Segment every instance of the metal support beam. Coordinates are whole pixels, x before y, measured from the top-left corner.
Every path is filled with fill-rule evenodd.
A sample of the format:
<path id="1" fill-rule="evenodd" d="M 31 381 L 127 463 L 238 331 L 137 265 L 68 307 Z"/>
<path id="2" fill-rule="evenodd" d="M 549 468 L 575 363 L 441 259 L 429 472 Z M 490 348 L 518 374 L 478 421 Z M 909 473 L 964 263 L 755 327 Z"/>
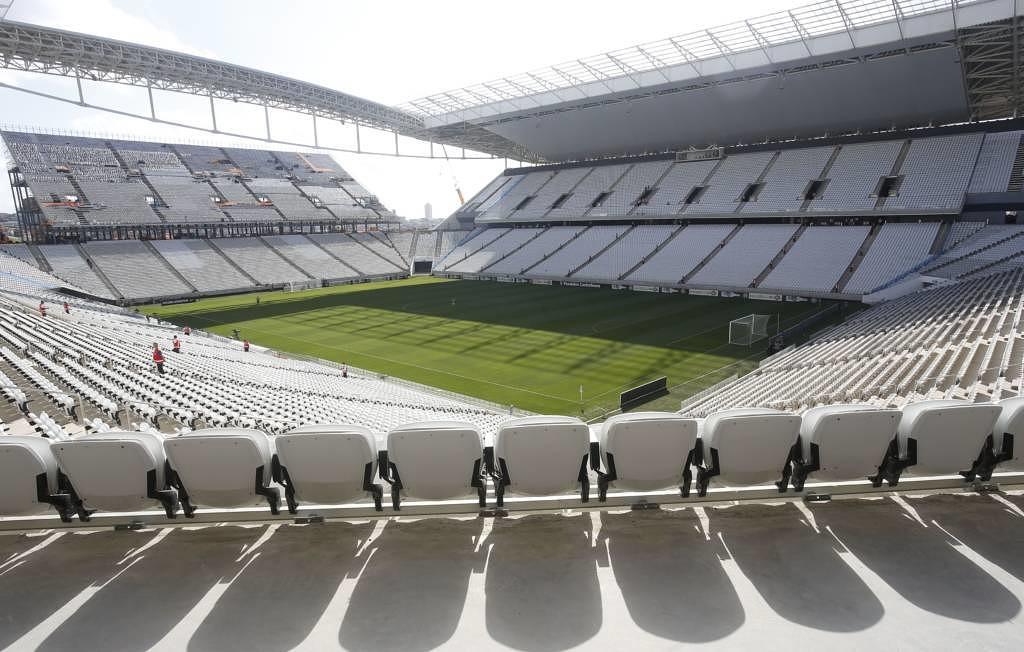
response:
<path id="1" fill-rule="evenodd" d="M 849 38 L 851 45 L 851 47 L 856 48 L 856 43 L 852 31 L 853 26 L 842 5 L 840 0 L 835 0 L 835 4 L 839 14 L 844 24 L 846 32 Z"/>
<path id="2" fill-rule="evenodd" d="M 85 103 L 82 84 L 81 79 L 78 75 L 75 75 L 78 96 L 80 105 L 84 105 Z"/>
<path id="3" fill-rule="evenodd" d="M 217 132 L 218 130 L 216 118 L 214 100 L 213 95 L 210 95 L 209 98 L 210 107 L 212 123 L 212 128 L 214 132 Z"/>
<path id="4" fill-rule="evenodd" d="M 266 138 L 268 141 L 272 140 L 271 134 L 269 112 L 269 108 L 264 104 L 265 124 L 266 134 Z"/>
<path id="5" fill-rule="evenodd" d="M 155 105 L 153 96 L 152 85 L 147 85 L 147 90 L 148 98 L 149 102 L 150 114 L 152 120 L 156 121 L 157 119 L 155 111 Z"/>
<path id="6" fill-rule="evenodd" d="M 317 117 L 316 113 L 312 113 L 312 125 L 313 129 L 314 145 L 319 148 Z"/>

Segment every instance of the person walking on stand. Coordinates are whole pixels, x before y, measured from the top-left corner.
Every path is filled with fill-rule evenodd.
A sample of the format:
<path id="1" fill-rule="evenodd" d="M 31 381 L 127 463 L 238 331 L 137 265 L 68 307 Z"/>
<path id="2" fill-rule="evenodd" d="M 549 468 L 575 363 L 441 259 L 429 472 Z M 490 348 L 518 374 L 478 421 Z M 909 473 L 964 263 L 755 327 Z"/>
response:
<path id="1" fill-rule="evenodd" d="M 183 329 L 183 331 L 184 335 L 189 336 L 190 336 L 191 332 L 191 328 L 187 325 L 185 325 Z"/>
<path id="2" fill-rule="evenodd" d="M 348 368 L 346 364 L 342 362 L 342 374 L 343 378 L 348 378 Z"/>
<path id="3" fill-rule="evenodd" d="M 67 301 L 63 301 L 63 307 L 65 314 L 70 314 L 70 307 Z"/>
<path id="4" fill-rule="evenodd" d="M 172 349 L 174 353 L 180 353 L 181 344 L 179 338 L 175 334 L 172 341 Z"/>
<path id="5" fill-rule="evenodd" d="M 40 300 L 39 308 L 39 312 L 42 317 L 46 317 L 46 306 L 44 302 Z"/>
<path id="6" fill-rule="evenodd" d="M 250 344 L 249 342 L 246 338 L 243 342 L 243 351 L 247 353 L 250 349 Z"/>
<path id="7" fill-rule="evenodd" d="M 165 358 L 157 343 L 153 343 L 153 349 L 152 358 L 157 370 L 160 375 L 164 375 L 164 366 Z"/>

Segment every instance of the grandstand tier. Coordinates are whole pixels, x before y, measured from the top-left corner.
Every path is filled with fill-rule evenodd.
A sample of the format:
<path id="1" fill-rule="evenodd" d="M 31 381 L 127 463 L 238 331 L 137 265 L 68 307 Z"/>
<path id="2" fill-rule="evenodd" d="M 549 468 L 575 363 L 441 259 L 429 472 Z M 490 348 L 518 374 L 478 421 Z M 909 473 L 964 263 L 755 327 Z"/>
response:
<path id="1" fill-rule="evenodd" d="M 970 193 L 1006 193 L 1015 182 L 1013 173 L 1021 131 L 1016 130 L 987 132 L 978 131 L 943 135 L 914 134 L 902 139 L 837 139 L 829 146 L 796 143 L 716 149 L 719 158 L 688 160 L 662 155 L 507 170 L 485 188 L 487 197 L 461 208 L 455 215 L 474 216 L 479 223 L 609 219 L 617 217 L 702 218 L 752 217 L 891 216 L 932 214 L 958 215 Z"/>
<path id="2" fill-rule="evenodd" d="M 377 222 L 387 218 L 377 199 L 326 154 L 288 153 L 246 149 L 104 140 L 72 136 L 5 131 L 0 135 L 10 153 L 18 184 L 31 192 L 27 202 L 20 196 L 18 210 L 27 224 L 42 220 L 46 226 L 150 224 L 209 224 L 229 222 L 356 220 Z M 25 229 L 27 233 L 44 238 L 46 233 Z"/>

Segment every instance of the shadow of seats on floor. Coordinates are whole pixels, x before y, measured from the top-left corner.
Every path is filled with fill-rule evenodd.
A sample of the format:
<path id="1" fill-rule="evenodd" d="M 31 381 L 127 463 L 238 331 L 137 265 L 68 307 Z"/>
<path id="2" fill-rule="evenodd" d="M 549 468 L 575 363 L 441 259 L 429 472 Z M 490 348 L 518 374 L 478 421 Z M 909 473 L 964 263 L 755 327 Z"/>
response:
<path id="1" fill-rule="evenodd" d="M 217 582 L 230 580 L 244 565 L 237 560 L 244 546 L 252 544 L 265 531 L 265 527 L 210 527 L 196 530 L 178 529 L 165 530 L 161 540 L 115 569 L 125 571 L 94 595 L 52 632 L 40 646 L 41 650 L 58 650 L 81 649 L 113 651 L 146 649 L 158 642 L 179 623 Z M 118 615 L 115 623 L 111 622 L 112 615 Z"/>
<path id="2" fill-rule="evenodd" d="M 835 539 L 826 532 L 818 533 L 804 521 L 804 517 L 792 503 L 775 505 L 743 505 L 708 510 L 712 537 L 720 533 L 726 547 L 739 568 L 774 611 L 787 620 L 808 627 L 831 632 L 853 632 L 866 629 L 880 621 L 885 611 L 880 601 L 863 581 L 838 555 Z"/>
<path id="3" fill-rule="evenodd" d="M 982 623 L 1004 622 L 1016 616 L 1021 608 L 1020 600 L 977 565 L 955 550 L 949 537 L 933 525 L 925 528 L 892 500 L 882 499 L 842 500 L 814 507 L 813 511 L 821 528 L 829 527 L 852 554 L 908 601 L 925 610 L 954 619 Z"/>
<path id="4" fill-rule="evenodd" d="M 614 513 L 602 511 L 600 518 L 599 550 L 606 545 L 611 568 L 631 617 L 638 626 L 656 636 L 682 642 L 703 643 L 723 638 L 738 629 L 744 623 L 744 612 L 737 593 L 720 562 L 721 546 L 717 540 L 708 541 L 698 526 L 693 510 Z"/>
<path id="5" fill-rule="evenodd" d="M 133 549 L 143 545 L 155 536 L 156 532 L 114 532 L 109 530 L 89 533 L 64 532 L 31 539 L 33 546 L 50 541 L 48 545 L 30 553 L 1 570 L 0 581 L 0 650 L 11 645 L 85 590 L 103 585 L 125 567 L 117 564 Z M 102 621 L 92 623 L 91 627 L 96 628 L 104 626 Z"/>
<path id="6" fill-rule="evenodd" d="M 924 521 L 930 525 L 935 521 L 970 549 L 1024 582 L 1024 517 L 1012 513 L 1006 506 L 989 496 L 973 494 L 939 494 L 932 496 L 907 499 Z"/>
<path id="7" fill-rule="evenodd" d="M 389 521 L 378 536 L 361 555 L 366 566 L 355 569 L 358 578 L 340 628 L 339 641 L 346 650 L 398 651 L 430 650 L 448 641 L 454 634 L 461 618 L 471 573 L 483 567 L 483 551 L 474 551 L 483 528 L 483 519 L 473 517 L 465 519 L 434 518 L 406 521 Z"/>
<path id="8" fill-rule="evenodd" d="M 331 522 L 326 524 L 305 526 L 283 525 L 259 548 L 259 555 L 232 583 L 189 641 L 188 649 L 198 651 L 256 650 L 267 651 L 289 650 L 303 642 L 318 621 L 344 579 L 357 573 L 363 561 L 355 555 L 374 528 L 371 523 L 353 524 L 342 522 Z"/>
<path id="9" fill-rule="evenodd" d="M 0 573 L 2 573 L 14 564 L 13 558 L 32 548 L 42 541 L 47 538 L 50 534 L 28 536 L 24 534 L 6 533 L 0 533 Z"/>
<path id="10" fill-rule="evenodd" d="M 488 633 L 496 642 L 516 649 L 540 652 L 563 650 L 585 643 L 600 630 L 602 619 L 601 597 L 596 568 L 597 553 L 591 545 L 591 518 L 589 514 L 568 516 L 553 514 L 497 519 L 484 545 L 489 548 L 486 571 L 486 621 Z"/>

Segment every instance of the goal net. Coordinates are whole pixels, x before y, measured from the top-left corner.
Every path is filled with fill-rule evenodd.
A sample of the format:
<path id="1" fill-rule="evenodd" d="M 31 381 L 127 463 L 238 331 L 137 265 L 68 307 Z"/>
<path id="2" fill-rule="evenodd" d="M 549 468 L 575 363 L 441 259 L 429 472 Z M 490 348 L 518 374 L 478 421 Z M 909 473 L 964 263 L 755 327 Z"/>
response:
<path id="1" fill-rule="evenodd" d="M 744 346 L 749 346 L 768 337 L 768 329 L 771 315 L 751 314 L 729 322 L 729 343 Z"/>
<path id="2" fill-rule="evenodd" d="M 319 287 L 320 287 L 320 282 L 312 280 L 310 281 L 293 281 L 289 282 L 283 287 L 283 291 L 288 292 L 298 292 Z"/>

